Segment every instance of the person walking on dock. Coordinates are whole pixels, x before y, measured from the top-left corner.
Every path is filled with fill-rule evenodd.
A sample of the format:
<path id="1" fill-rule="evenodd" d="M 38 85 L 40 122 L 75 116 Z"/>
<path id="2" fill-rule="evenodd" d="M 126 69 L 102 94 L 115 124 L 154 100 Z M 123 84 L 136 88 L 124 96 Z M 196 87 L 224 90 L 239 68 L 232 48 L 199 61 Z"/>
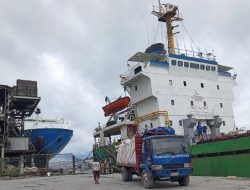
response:
<path id="1" fill-rule="evenodd" d="M 101 163 L 97 162 L 97 160 L 94 160 L 94 161 L 92 165 L 92 170 L 94 178 L 95 184 L 99 184 L 100 172 L 100 164 Z"/>

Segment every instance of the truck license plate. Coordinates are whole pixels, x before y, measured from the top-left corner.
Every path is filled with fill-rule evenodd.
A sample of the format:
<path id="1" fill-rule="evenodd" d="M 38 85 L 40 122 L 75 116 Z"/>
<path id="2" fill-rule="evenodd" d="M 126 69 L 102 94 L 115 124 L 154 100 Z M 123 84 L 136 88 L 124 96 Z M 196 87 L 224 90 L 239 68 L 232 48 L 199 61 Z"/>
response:
<path id="1" fill-rule="evenodd" d="M 177 172 L 171 172 L 171 176 L 178 176 L 180 174 Z"/>

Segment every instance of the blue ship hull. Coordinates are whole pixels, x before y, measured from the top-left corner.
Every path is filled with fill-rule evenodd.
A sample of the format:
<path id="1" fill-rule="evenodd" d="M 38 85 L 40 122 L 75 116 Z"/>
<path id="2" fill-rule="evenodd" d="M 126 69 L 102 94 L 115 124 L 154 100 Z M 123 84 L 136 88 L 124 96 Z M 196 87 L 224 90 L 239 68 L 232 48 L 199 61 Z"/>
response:
<path id="1" fill-rule="evenodd" d="M 34 144 L 36 148 L 38 154 L 51 154 L 52 156 L 51 158 L 60 152 L 61 152 L 71 139 L 73 135 L 73 131 L 68 129 L 56 128 L 40 128 L 36 129 L 33 129 L 25 130 L 24 135 L 30 137 L 31 139 L 32 144 Z"/>

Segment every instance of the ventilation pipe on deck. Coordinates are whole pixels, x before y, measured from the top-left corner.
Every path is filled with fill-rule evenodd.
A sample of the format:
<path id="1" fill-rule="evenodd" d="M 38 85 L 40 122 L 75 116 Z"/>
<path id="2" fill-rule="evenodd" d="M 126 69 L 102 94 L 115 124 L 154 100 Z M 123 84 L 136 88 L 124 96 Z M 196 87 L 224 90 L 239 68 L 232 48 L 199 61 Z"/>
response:
<path id="1" fill-rule="evenodd" d="M 211 123 L 210 121 L 210 125 L 209 125 L 211 129 L 211 137 L 214 138 L 219 137 L 220 135 L 220 128 L 222 123 L 222 119 L 218 117 L 220 116 L 216 115 L 215 114 L 214 119 Z"/>
<path id="2" fill-rule="evenodd" d="M 194 144 L 195 142 L 195 133 L 194 128 L 196 124 L 196 119 L 192 117 L 192 114 L 188 114 L 190 115 L 187 115 L 187 119 L 183 119 L 183 120 L 184 136 L 188 139 L 188 143 L 190 144 Z"/>

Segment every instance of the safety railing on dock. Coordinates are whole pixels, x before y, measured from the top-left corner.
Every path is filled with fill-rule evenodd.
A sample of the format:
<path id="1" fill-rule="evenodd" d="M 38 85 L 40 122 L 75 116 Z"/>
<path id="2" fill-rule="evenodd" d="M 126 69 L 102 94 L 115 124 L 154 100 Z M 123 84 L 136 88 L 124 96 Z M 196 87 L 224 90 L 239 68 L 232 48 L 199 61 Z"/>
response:
<path id="1" fill-rule="evenodd" d="M 86 173 L 90 171 L 92 165 L 90 160 L 76 158 L 76 156 L 72 154 L 44 155 L 28 155 L 17 157 L 4 158 L 0 159 L 0 177 L 7 176 L 11 177 L 24 176 L 39 176 L 62 175 L 68 175 L 73 174 L 71 175 L 82 173 Z"/>

